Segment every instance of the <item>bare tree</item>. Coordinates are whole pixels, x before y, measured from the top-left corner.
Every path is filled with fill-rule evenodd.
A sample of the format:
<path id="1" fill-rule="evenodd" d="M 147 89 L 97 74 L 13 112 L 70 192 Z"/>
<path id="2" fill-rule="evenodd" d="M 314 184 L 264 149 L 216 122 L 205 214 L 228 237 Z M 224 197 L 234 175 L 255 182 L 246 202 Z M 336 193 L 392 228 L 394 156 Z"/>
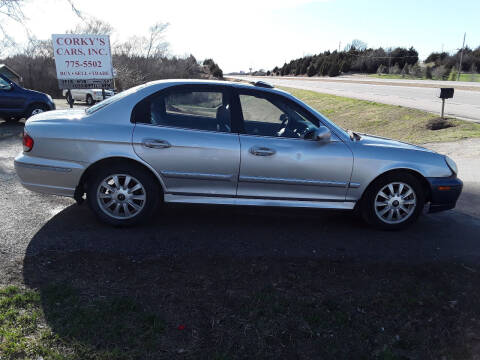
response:
<path id="1" fill-rule="evenodd" d="M 78 34 L 84 34 L 107 35 L 111 35 L 113 32 L 113 27 L 109 23 L 96 18 L 83 18 L 83 22 L 79 24 L 72 30 L 67 30 L 67 33 Z"/>
<path id="2" fill-rule="evenodd" d="M 25 29 L 29 42 L 36 41 L 32 36 L 26 24 L 27 19 L 24 14 L 22 7 L 26 4 L 26 0 L 0 0 L 0 53 L 1 55 L 6 48 L 13 48 L 16 44 L 15 40 L 7 30 L 9 23 L 14 22 L 21 24 Z M 83 20 L 85 20 L 85 18 L 75 5 L 74 0 L 66 0 L 71 6 L 74 13 Z"/>
<path id="3" fill-rule="evenodd" d="M 1 37 L 0 42 L 0 51 L 2 51 L 6 48 L 10 46 L 14 46 L 15 42 L 12 36 L 8 33 L 6 28 L 10 22 L 15 22 L 24 25 L 25 16 L 22 10 L 22 6 L 25 0 L 0 0 L 0 33 Z"/>
<path id="4" fill-rule="evenodd" d="M 147 58 L 160 58 L 166 56 L 169 44 L 164 40 L 164 33 L 169 25 L 168 23 L 157 23 L 150 27 L 148 37 L 144 36 L 132 36 L 126 42 L 119 43 L 114 46 L 114 54 L 130 56 L 143 56 Z"/>
<path id="5" fill-rule="evenodd" d="M 347 44 L 344 50 L 347 51 L 351 50 L 352 49 L 360 51 L 363 51 L 367 49 L 367 43 L 363 41 L 358 39 L 354 39 L 351 43 Z"/>
<path id="6" fill-rule="evenodd" d="M 119 43 L 114 46 L 114 54 L 119 55 L 132 56 L 136 56 L 134 55 L 140 56 L 144 55 L 145 50 L 147 47 L 148 39 L 144 36 L 133 36 L 129 38 L 125 42 Z"/>
<path id="7" fill-rule="evenodd" d="M 147 59 L 152 53 L 152 56 L 156 56 L 163 55 L 168 47 L 168 43 L 164 41 L 164 33 L 170 23 L 157 23 L 150 27 L 150 35 L 147 48 L 146 55 Z"/>

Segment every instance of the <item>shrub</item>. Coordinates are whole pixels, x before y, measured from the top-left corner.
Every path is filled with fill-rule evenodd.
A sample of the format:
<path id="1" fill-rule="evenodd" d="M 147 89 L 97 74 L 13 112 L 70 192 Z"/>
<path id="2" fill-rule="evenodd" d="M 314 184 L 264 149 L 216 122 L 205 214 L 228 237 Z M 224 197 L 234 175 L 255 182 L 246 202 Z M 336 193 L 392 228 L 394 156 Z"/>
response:
<path id="1" fill-rule="evenodd" d="M 452 67 L 448 77 L 449 82 L 450 81 L 456 81 L 458 73 L 456 69 L 453 67 Z"/>
<path id="2" fill-rule="evenodd" d="M 377 69 L 377 74 L 384 74 L 388 73 L 388 69 L 385 65 L 381 64 L 380 64 Z"/>
<path id="3" fill-rule="evenodd" d="M 423 74 L 422 69 L 418 63 L 416 63 L 411 67 L 410 74 L 414 76 L 415 77 L 422 77 Z"/>
<path id="4" fill-rule="evenodd" d="M 470 69 L 471 75 L 470 79 L 472 80 L 470 81 L 476 81 L 476 77 L 477 69 L 475 64 L 472 64 L 472 65 Z"/>
<path id="5" fill-rule="evenodd" d="M 397 62 L 390 71 L 391 74 L 400 74 L 401 72 L 401 70 Z"/>
<path id="6" fill-rule="evenodd" d="M 333 77 L 340 75 L 340 71 L 338 63 L 332 63 L 328 72 L 328 76 Z"/>
<path id="7" fill-rule="evenodd" d="M 425 70 L 425 76 L 427 79 L 431 79 L 433 78 L 432 75 L 432 68 L 429 66 L 427 66 Z"/>
<path id="8" fill-rule="evenodd" d="M 223 72 L 218 65 L 212 60 L 214 59 L 206 59 L 203 61 L 203 65 L 207 67 L 211 75 L 216 78 L 221 79 L 223 78 Z"/>
<path id="9" fill-rule="evenodd" d="M 449 73 L 449 69 L 448 69 L 444 66 L 438 66 L 433 69 L 433 77 L 434 79 L 445 80 L 448 78 Z"/>

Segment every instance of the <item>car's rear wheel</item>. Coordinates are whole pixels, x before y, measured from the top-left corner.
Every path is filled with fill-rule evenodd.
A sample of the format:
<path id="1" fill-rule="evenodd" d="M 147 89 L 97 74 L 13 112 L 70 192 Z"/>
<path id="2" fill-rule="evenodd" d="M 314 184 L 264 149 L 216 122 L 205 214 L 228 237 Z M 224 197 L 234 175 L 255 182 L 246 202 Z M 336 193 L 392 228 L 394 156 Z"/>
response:
<path id="1" fill-rule="evenodd" d="M 404 228 L 413 222 L 417 220 L 422 211 L 425 201 L 425 194 L 419 181 L 412 174 L 399 172 L 385 175 L 374 181 L 367 189 L 362 199 L 361 208 L 361 212 L 364 219 L 370 224 L 382 229 L 391 230 Z"/>
<path id="2" fill-rule="evenodd" d="M 93 98 L 90 94 L 87 94 L 86 99 L 86 101 L 87 105 L 91 106 L 95 104 L 95 102 Z"/>
<path id="3" fill-rule="evenodd" d="M 130 164 L 117 164 L 101 170 L 97 171 L 89 177 L 87 184 L 87 196 L 88 202 L 91 208 L 102 221 L 115 226 L 127 226 L 136 224 L 149 219 L 157 207 L 160 196 L 159 186 L 152 174 L 139 166 L 135 166 Z"/>

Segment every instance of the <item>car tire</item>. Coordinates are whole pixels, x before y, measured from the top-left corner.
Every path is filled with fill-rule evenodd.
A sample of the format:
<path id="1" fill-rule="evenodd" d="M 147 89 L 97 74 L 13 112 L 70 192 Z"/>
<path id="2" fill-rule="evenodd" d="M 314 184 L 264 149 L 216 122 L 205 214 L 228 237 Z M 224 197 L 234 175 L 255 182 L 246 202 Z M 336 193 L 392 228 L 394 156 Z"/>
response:
<path id="1" fill-rule="evenodd" d="M 87 105 L 91 106 L 95 104 L 95 102 L 93 98 L 90 94 L 87 94 L 86 99 L 86 101 Z"/>
<path id="2" fill-rule="evenodd" d="M 157 180 L 149 171 L 139 166 L 127 163 L 123 164 L 119 163 L 108 167 L 100 169 L 89 176 L 87 183 L 87 200 L 90 207 L 100 220 L 108 224 L 115 226 L 132 226 L 149 220 L 157 208 L 161 198 L 161 190 Z M 145 199 L 142 201 L 142 195 Z M 110 206 L 107 205 L 112 201 Z"/>
<path id="3" fill-rule="evenodd" d="M 34 115 L 47 111 L 47 106 L 43 104 L 34 104 L 30 106 L 29 106 L 26 112 L 26 114 L 25 118 L 27 119 Z"/>
<path id="4" fill-rule="evenodd" d="M 380 177 L 373 182 L 367 189 L 362 197 L 360 210 L 363 218 L 369 224 L 381 229 L 388 230 L 397 230 L 405 228 L 417 220 L 422 212 L 425 202 L 425 194 L 421 184 L 416 177 L 408 173 L 399 172 L 395 172 Z"/>

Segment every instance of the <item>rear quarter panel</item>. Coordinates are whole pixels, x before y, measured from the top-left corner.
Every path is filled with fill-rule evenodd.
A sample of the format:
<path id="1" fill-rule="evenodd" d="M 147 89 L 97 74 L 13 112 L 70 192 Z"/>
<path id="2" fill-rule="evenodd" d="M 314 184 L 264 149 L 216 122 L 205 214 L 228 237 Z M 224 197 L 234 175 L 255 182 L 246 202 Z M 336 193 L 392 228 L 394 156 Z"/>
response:
<path id="1" fill-rule="evenodd" d="M 26 123 L 25 128 L 34 140 L 34 146 L 31 152 L 20 154 L 16 161 L 26 165 L 35 164 L 53 167 L 58 166 L 70 169 L 66 172 L 51 172 L 46 170 L 41 173 L 37 170 L 23 166 L 24 176 L 23 183 L 44 184 L 48 186 L 59 187 L 66 189 L 62 194 L 73 195 L 73 190 L 77 186 L 84 171 L 92 164 L 103 159 L 113 157 L 120 157 L 132 159 L 141 163 L 150 168 L 163 185 L 161 178 L 153 169 L 135 154 L 132 144 L 132 137 L 134 124 L 130 122 L 131 112 L 134 105 L 145 96 L 152 92 L 157 90 L 158 86 L 140 90 L 90 115 L 86 114 L 83 110 L 62 110 L 44 113 L 31 117 Z"/>
<path id="2" fill-rule="evenodd" d="M 139 160 L 135 154 L 131 145 L 133 126 L 130 122 L 119 121 L 119 123 L 103 122 L 92 118 L 80 117 L 72 117 L 67 120 L 51 120 L 27 122 L 26 130 L 34 140 L 34 146 L 32 151 L 21 155 L 16 161 L 31 164 L 36 164 L 43 166 L 60 167 L 70 169 L 64 172 L 43 170 L 35 173 L 25 173 L 25 178 L 28 182 L 73 189 L 77 186 L 84 171 L 93 163 L 99 160 L 110 157 L 124 157 Z"/>

